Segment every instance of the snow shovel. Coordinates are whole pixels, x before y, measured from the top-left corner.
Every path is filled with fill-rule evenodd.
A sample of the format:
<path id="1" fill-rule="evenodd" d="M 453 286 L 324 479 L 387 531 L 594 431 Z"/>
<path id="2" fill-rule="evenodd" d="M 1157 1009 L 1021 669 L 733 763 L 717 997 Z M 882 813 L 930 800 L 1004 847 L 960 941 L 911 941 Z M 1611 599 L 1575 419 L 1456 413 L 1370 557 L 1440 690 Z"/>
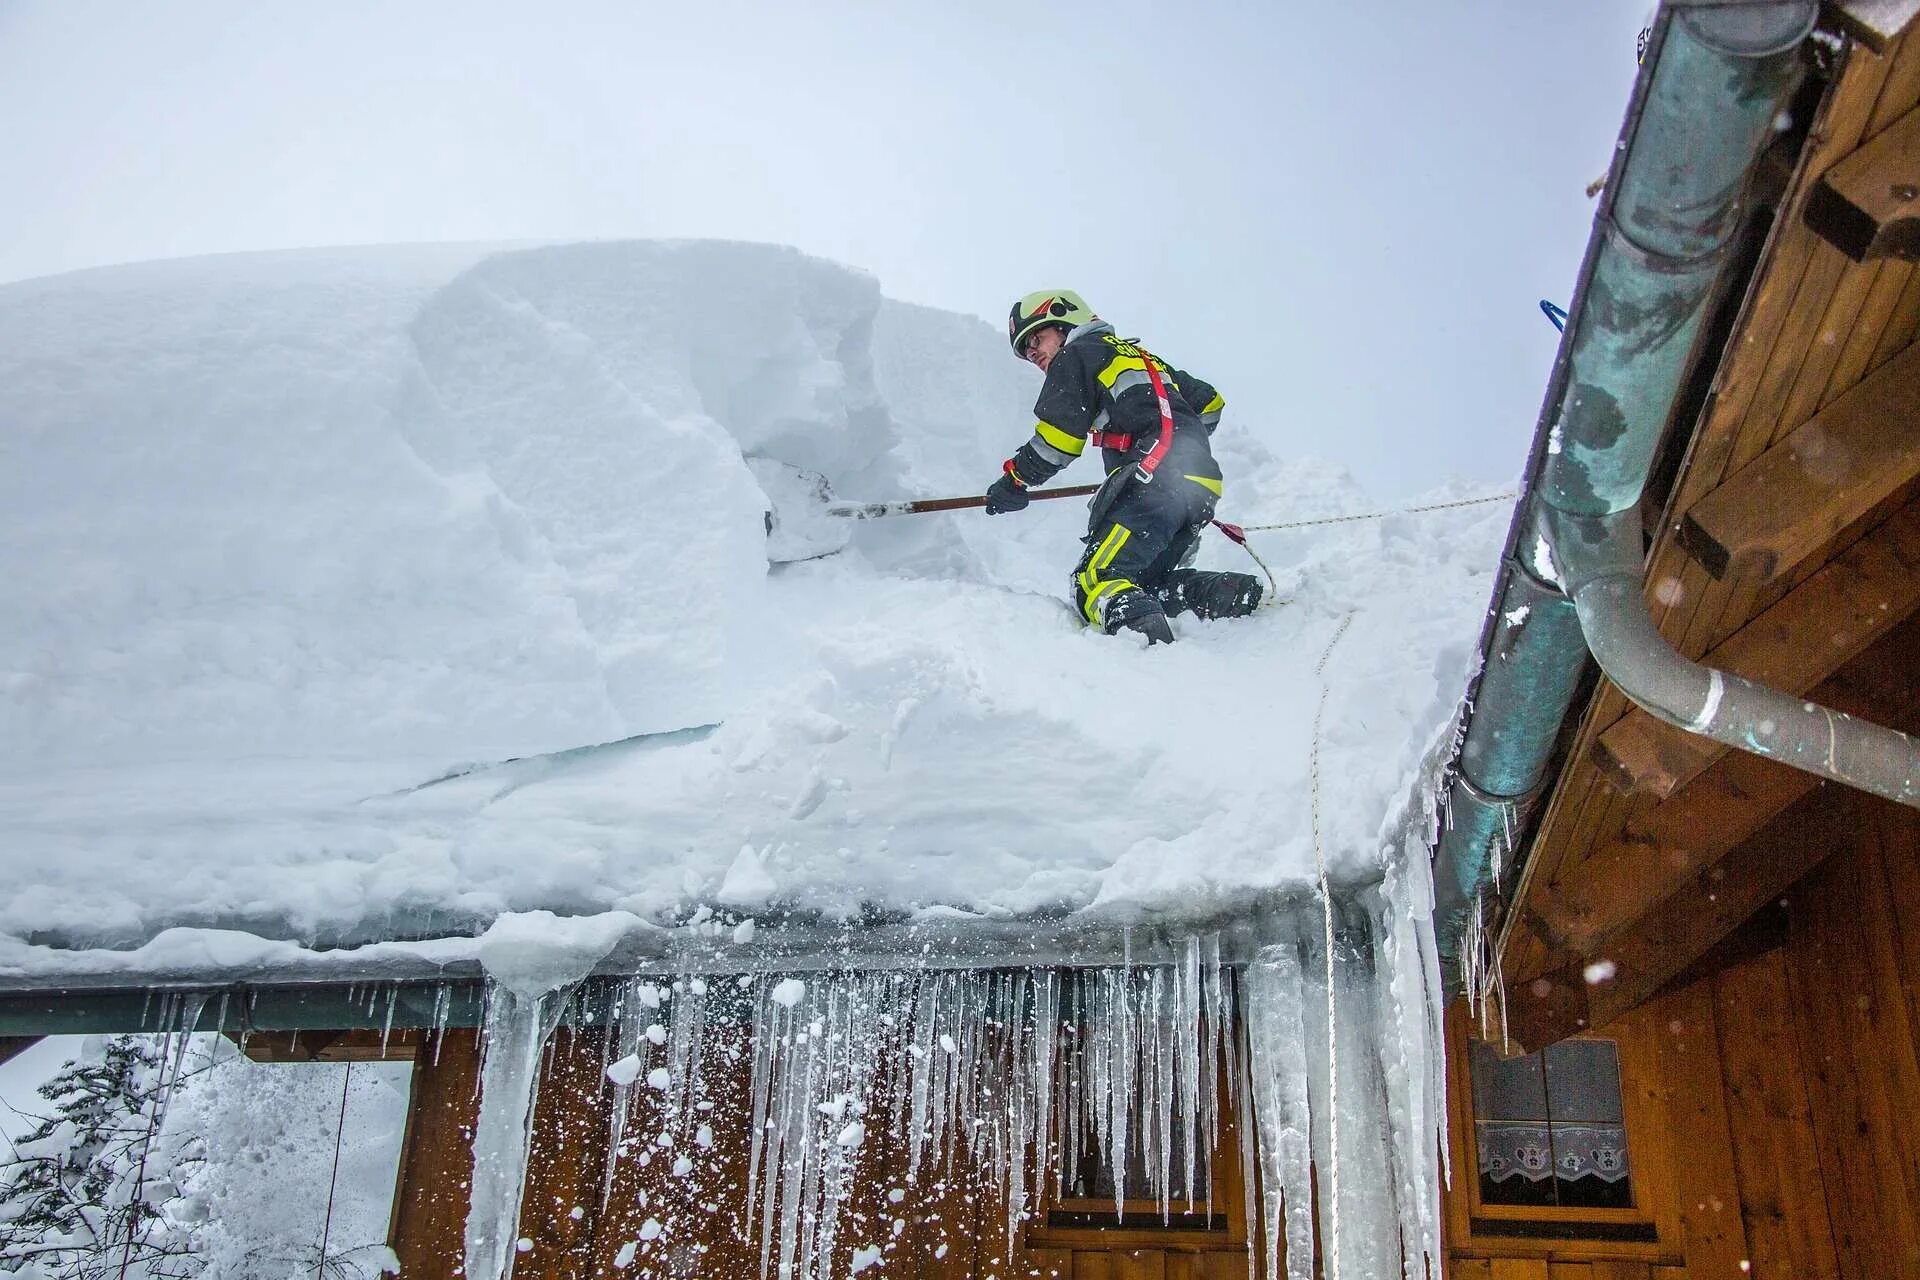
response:
<path id="1" fill-rule="evenodd" d="M 946 498 L 868 502 L 835 501 L 827 479 L 820 474 L 767 458 L 748 458 L 747 464 L 774 506 L 765 513 L 768 557 L 771 563 L 787 563 L 823 557 L 844 549 L 852 535 L 853 522 L 899 515 L 931 513 L 985 507 L 985 495 Z M 1273 571 L 1252 548 L 1242 527 L 1215 519 L 1210 523 L 1251 557 L 1264 573 L 1270 586 L 1261 607 L 1283 605 Z M 1102 488 L 1100 483 L 1028 491 L 1029 500 L 1092 496 Z"/>
<path id="2" fill-rule="evenodd" d="M 746 463 L 772 504 L 766 515 L 769 561 L 783 563 L 816 558 L 842 550 L 851 538 L 854 522 L 900 515 L 951 511 L 985 506 L 985 495 L 945 498 L 867 502 L 836 501 L 825 476 L 770 459 L 750 458 Z M 1093 495 L 1100 485 L 1084 485 L 1032 491 L 1027 495 L 1034 500 Z"/>

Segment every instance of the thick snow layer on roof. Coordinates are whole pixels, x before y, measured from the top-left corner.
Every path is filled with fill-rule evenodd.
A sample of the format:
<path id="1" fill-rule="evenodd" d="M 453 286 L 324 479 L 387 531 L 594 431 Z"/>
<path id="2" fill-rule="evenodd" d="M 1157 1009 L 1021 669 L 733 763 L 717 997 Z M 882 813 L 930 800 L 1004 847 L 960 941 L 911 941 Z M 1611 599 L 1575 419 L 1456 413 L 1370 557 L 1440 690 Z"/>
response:
<path id="1" fill-rule="evenodd" d="M 0 971 L 51 971 L 74 947 L 134 947 L 180 926 L 318 943 L 478 932 L 506 912 L 631 913 L 636 927 L 680 922 L 702 907 L 822 919 L 1083 914 L 1118 921 L 1219 914 L 1314 881 L 1313 732 L 1323 653 L 1351 614 L 1330 658 L 1319 768 L 1321 843 L 1338 879 L 1368 878 L 1426 751 L 1454 713 L 1508 515 L 1501 504 L 1253 536 L 1288 602 L 1244 621 L 1175 621 L 1182 643 L 1153 651 L 1083 630 L 1064 603 L 1085 509 L 1069 500 L 990 520 L 977 511 L 866 522 L 838 556 L 770 568 L 763 525 L 768 461 L 818 472 L 848 499 L 979 492 L 1029 431 L 1038 378 L 984 322 L 885 300 L 870 277 L 778 247 L 691 242 L 312 251 L 136 265 L 0 286 L 0 573 L 6 585 L 0 671 Z M 1274 371 L 1221 369 L 1184 350 L 1166 356 L 1221 386 L 1230 403 L 1216 446 L 1229 476 L 1222 517 L 1254 525 L 1372 508 L 1335 468 L 1274 455 L 1232 411 L 1233 385 Z M 1246 553 L 1209 534 L 1202 565 L 1251 569 Z M 1151 318 L 1113 317 L 1152 345 Z M 1062 483 L 1097 479 L 1085 460 Z"/>

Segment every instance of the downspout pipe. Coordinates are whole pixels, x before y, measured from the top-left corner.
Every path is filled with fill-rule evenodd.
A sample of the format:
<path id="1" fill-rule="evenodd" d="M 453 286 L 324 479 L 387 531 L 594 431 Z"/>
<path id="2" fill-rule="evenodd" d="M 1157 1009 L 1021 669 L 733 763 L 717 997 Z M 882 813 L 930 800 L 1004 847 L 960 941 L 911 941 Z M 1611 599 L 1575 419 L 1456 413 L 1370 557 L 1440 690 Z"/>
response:
<path id="1" fill-rule="evenodd" d="M 1638 509 L 1603 517 L 1571 517 L 1545 506 L 1547 534 L 1587 642 L 1605 674 L 1634 702 L 1668 724 L 1910 806 L 1920 807 L 1920 742 L 1907 734 L 1841 713 L 1739 676 L 1692 662 L 1671 647 L 1652 620 L 1645 605 Z"/>
<path id="2" fill-rule="evenodd" d="M 1707 308 L 1737 237 L 1746 182 L 1801 74 L 1800 48 L 1818 17 L 1814 0 L 1782 2 L 1666 5 L 1655 24 L 1573 299 L 1528 466 L 1527 495 L 1515 516 L 1481 645 L 1482 665 L 1469 696 L 1472 708 L 1449 787 L 1435 862 L 1435 929 L 1441 953 L 1457 977 L 1481 899 L 1507 869 L 1532 805 L 1546 783 L 1552 749 L 1584 675 L 1590 638 L 1585 617 L 1561 582 L 1551 539 L 1569 520 L 1617 517 L 1633 543 L 1634 599 L 1639 601 L 1638 527 L 1631 522 Z"/>

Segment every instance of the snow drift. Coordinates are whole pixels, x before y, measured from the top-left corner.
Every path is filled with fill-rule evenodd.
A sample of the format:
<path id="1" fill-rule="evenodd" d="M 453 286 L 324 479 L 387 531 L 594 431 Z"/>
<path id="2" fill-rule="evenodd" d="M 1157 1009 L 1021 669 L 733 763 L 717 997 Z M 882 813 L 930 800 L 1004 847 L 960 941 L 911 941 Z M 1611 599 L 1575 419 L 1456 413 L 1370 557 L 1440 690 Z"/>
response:
<path id="1" fill-rule="evenodd" d="M 1255 536 L 1288 603 L 1248 621 L 1176 624 L 1182 644 L 1154 652 L 1083 631 L 1063 602 L 1085 513 L 1065 502 L 990 521 L 975 512 L 864 524 L 841 556 L 769 567 L 757 467 L 805 467 L 855 499 L 980 491 L 1028 430 L 1037 378 L 984 322 L 885 300 L 871 278 L 784 248 L 695 242 L 320 250 L 133 265 L 0 286 L 0 578 L 7 584 L 0 666 L 0 971 L 146 963 L 72 948 L 137 946 L 182 925 L 316 944 L 476 932 L 503 912 L 620 912 L 671 925 L 705 905 L 814 918 L 1079 915 L 1121 922 L 1224 914 L 1313 882 L 1312 727 L 1324 669 L 1320 840 L 1336 880 L 1371 879 L 1420 759 L 1452 714 L 1507 515 L 1498 505 Z M 1371 508 L 1343 475 L 1312 462 L 1281 461 L 1232 412 L 1233 384 L 1264 372 L 1211 368 L 1202 351 L 1173 354 L 1227 394 L 1225 517 L 1254 525 Z M 1250 568 L 1242 552 L 1211 539 L 1202 564 Z"/>

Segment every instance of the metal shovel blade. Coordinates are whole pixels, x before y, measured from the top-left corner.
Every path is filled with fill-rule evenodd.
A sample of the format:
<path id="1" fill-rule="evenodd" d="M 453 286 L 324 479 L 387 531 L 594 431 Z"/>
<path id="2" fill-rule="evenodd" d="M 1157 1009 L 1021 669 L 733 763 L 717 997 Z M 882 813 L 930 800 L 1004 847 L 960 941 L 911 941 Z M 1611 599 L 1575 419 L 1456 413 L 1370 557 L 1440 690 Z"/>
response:
<path id="1" fill-rule="evenodd" d="M 771 504 L 766 512 L 767 556 L 771 563 L 787 563 L 823 557 L 843 550 L 852 537 L 853 524 L 830 514 L 834 496 L 824 475 L 767 458 L 747 458 L 747 466 Z"/>

